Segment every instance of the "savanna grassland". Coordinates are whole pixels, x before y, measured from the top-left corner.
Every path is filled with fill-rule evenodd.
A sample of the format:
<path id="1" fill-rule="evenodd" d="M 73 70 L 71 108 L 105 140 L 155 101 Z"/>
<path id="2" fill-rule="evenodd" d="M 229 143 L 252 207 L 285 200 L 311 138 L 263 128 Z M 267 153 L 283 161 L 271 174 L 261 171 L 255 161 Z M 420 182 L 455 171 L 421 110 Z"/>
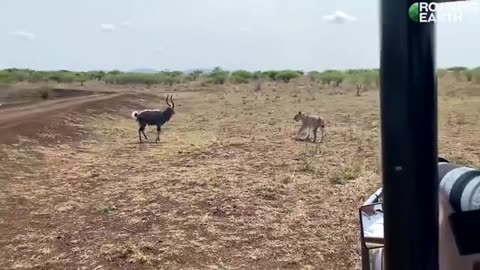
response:
<path id="1" fill-rule="evenodd" d="M 366 198 L 380 186 L 379 145 L 378 70 L 366 70 L 314 72 L 306 74 L 298 71 L 228 72 L 218 68 L 208 73 L 197 71 L 186 74 L 175 72 L 148 74 L 114 72 L 39 72 L 27 70 L 0 70 L 0 179 L 0 269 L 360 269 L 358 208 Z M 439 71 L 439 149 L 442 156 L 454 162 L 480 167 L 480 71 L 458 68 Z M 173 94 L 176 114 L 163 128 L 160 143 L 154 143 L 155 127 L 147 128 L 148 143 L 139 144 L 138 125 L 130 116 L 132 111 L 148 108 L 164 109 L 166 94 Z M 322 143 L 303 142 L 292 139 L 300 125 L 292 119 L 298 111 L 319 114 L 327 120 L 325 137 Z"/>

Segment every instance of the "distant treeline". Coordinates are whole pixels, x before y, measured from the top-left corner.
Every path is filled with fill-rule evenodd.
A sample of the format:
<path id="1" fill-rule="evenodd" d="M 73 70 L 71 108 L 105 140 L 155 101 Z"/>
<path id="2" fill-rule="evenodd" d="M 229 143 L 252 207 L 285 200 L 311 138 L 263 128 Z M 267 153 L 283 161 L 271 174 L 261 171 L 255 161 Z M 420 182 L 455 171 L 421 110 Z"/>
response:
<path id="1" fill-rule="evenodd" d="M 207 83 L 218 84 L 230 83 L 239 84 L 262 80 L 279 81 L 279 82 L 288 83 L 293 79 L 301 77 L 308 77 L 311 81 L 325 85 L 339 86 L 342 82 L 347 81 L 360 87 L 370 85 L 374 85 L 378 87 L 379 81 L 379 69 L 373 69 L 328 70 L 320 72 L 314 71 L 306 73 L 298 70 L 281 70 L 259 71 L 252 72 L 243 70 L 230 71 L 217 67 L 211 71 L 207 72 L 199 70 L 192 71 L 187 73 L 179 71 L 163 71 L 151 74 L 130 72 L 112 71 L 100 71 L 74 72 L 66 70 L 52 71 L 38 71 L 26 69 L 10 69 L 0 70 L 0 83 L 33 82 L 46 82 L 69 83 L 79 82 L 82 86 L 85 82 L 95 80 L 104 82 L 110 84 L 143 84 L 150 85 L 159 84 L 170 85 L 194 81 L 201 80 Z M 468 81 L 472 81 L 476 83 L 480 83 L 480 67 L 471 69 L 463 67 L 452 67 L 445 69 L 439 69 L 438 74 L 440 77 L 449 72 L 453 73 L 458 79 L 463 78 Z"/>

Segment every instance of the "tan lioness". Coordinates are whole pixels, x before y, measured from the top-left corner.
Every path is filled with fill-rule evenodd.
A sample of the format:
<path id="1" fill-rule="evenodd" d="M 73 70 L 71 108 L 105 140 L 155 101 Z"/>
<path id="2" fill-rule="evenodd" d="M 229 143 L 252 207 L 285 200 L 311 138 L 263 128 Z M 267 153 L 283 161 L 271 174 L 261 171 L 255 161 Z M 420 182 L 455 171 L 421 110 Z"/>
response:
<path id="1" fill-rule="evenodd" d="M 298 139 L 303 140 L 310 139 L 310 134 L 313 130 L 313 140 L 311 140 L 311 142 L 315 142 L 317 138 L 317 130 L 320 129 L 321 131 L 321 141 L 319 142 L 323 142 L 325 123 L 325 119 L 320 116 L 316 115 L 312 115 L 303 113 L 300 111 L 294 116 L 294 120 L 298 122 L 299 121 L 303 122 L 295 137 Z M 299 138 L 300 134 L 304 132 L 305 131 L 309 132 L 308 133 L 306 137 L 302 139 Z"/>

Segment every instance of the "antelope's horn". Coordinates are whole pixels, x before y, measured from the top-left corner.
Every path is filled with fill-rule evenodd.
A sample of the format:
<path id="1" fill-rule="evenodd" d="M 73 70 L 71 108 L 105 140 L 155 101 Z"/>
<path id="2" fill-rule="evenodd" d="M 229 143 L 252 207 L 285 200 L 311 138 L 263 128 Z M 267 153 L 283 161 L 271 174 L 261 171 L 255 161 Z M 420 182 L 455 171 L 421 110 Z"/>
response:
<path id="1" fill-rule="evenodd" d="M 173 101 L 173 94 L 172 96 L 171 94 L 170 99 L 172 105 L 172 109 L 174 109 L 175 105 Z"/>
<path id="2" fill-rule="evenodd" d="M 169 96 L 170 95 L 167 95 L 166 100 L 167 105 L 170 107 L 172 106 L 170 105 L 168 100 Z"/>

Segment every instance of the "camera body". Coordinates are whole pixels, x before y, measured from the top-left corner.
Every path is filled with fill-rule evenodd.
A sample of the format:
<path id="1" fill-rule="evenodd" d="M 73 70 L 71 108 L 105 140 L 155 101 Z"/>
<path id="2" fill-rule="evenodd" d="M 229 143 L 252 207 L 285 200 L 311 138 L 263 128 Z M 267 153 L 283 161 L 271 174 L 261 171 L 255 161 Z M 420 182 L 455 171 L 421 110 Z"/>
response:
<path id="1" fill-rule="evenodd" d="M 456 269 L 475 270 L 480 270 L 480 170 L 453 164 L 442 158 L 439 158 L 439 246 L 439 270 L 452 270 Z M 380 188 L 368 198 L 359 209 L 361 246 L 362 252 L 362 270 L 384 270 L 384 257 L 383 248 L 384 244 L 383 229 L 382 189 Z"/>

